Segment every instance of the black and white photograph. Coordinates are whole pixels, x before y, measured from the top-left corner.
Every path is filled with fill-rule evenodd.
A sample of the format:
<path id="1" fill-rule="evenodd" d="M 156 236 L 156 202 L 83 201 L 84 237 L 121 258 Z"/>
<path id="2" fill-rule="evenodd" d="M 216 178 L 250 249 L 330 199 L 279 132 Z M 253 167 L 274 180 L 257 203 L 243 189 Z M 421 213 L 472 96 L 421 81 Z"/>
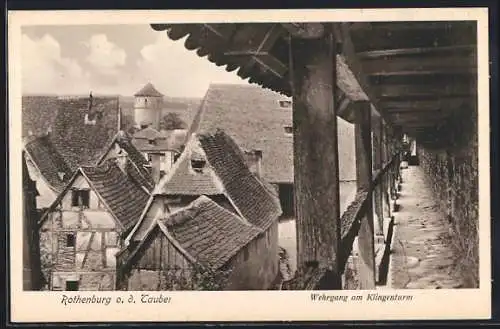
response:
<path id="1" fill-rule="evenodd" d="M 88 307 L 111 307 L 119 314 L 135 312 L 128 303 L 158 308 L 158 302 L 188 309 L 195 297 L 224 292 L 226 306 L 235 295 L 240 309 L 251 307 L 266 315 L 271 303 L 290 303 L 288 312 L 306 302 L 314 317 L 340 310 L 368 305 L 371 315 L 383 317 L 418 303 L 422 317 L 457 314 L 450 305 L 461 302 L 462 313 L 470 293 L 470 311 L 484 317 L 489 313 L 489 126 L 487 41 L 487 9 L 466 14 L 434 19 L 430 8 L 426 20 L 420 11 L 400 9 L 397 19 L 353 10 L 354 19 L 338 19 L 342 15 L 297 19 L 301 13 L 277 19 L 261 10 L 244 20 L 225 14 L 181 20 L 167 11 L 142 15 L 87 15 L 70 11 L 54 14 L 54 19 L 19 19 L 9 37 L 10 66 L 9 89 L 10 151 L 11 201 L 20 212 L 11 214 L 11 258 L 12 294 L 49 296 L 51 306 L 85 314 Z M 199 308 L 216 306 L 220 297 L 206 298 Z M 117 296 L 127 300 L 121 310 Z M 180 302 L 185 293 L 191 301 Z"/>

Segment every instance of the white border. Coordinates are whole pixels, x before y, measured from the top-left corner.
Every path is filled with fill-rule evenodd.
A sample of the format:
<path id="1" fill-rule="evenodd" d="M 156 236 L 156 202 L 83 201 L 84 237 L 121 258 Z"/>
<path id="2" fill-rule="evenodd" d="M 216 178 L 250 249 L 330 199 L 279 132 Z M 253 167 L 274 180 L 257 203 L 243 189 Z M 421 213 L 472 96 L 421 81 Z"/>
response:
<path id="1" fill-rule="evenodd" d="M 10 130 L 9 165 L 10 170 L 11 284 L 11 318 L 13 322 L 105 321 L 174 321 L 329 320 L 384 320 L 439 319 L 488 319 L 491 313 L 490 252 L 489 100 L 488 61 L 488 10 L 484 8 L 440 8 L 418 9 L 406 9 L 241 10 L 231 10 L 107 11 L 11 11 L 8 15 L 9 93 L 9 126 Z M 22 247 L 22 215 L 21 148 L 21 67 L 20 58 L 21 26 L 26 25 L 139 24 L 164 23 L 302 21 L 401 21 L 424 20 L 478 20 L 478 110 L 479 153 L 480 253 L 480 289 L 446 290 L 405 290 L 377 291 L 381 293 L 394 293 L 410 294 L 414 297 L 412 302 L 381 302 L 313 303 L 310 298 L 311 292 L 260 291 L 244 292 L 162 292 L 172 298 L 169 304 L 140 304 L 140 292 L 98 292 L 80 293 L 86 296 L 120 296 L 125 299 L 125 303 L 107 305 L 85 304 L 65 306 L 61 303 L 61 296 L 67 293 L 53 292 L 22 292 L 22 259 L 19 252 Z M 365 295 L 370 292 L 352 291 L 339 291 L 332 294 Z M 136 303 L 128 304 L 127 299 L 131 294 L 135 296 Z"/>

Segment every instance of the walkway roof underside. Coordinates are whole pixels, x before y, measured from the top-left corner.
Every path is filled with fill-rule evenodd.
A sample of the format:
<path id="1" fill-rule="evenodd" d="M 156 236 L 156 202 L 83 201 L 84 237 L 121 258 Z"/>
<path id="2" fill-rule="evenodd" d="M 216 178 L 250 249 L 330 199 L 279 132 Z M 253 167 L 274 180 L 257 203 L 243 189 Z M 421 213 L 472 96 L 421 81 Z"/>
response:
<path id="1" fill-rule="evenodd" d="M 152 29 L 159 31 L 166 31 L 170 39 L 177 40 L 186 37 L 184 46 L 219 66 L 224 66 L 227 71 L 235 71 L 242 78 L 291 97 L 289 70 L 289 36 L 296 38 L 318 38 L 329 29 L 333 30 L 341 50 L 337 58 L 337 97 L 339 115 L 352 123 L 356 101 L 370 100 L 375 114 L 380 113 L 389 124 L 402 127 L 404 131 L 411 134 L 425 131 L 441 125 L 452 115 L 464 109 L 468 111 L 475 109 L 477 102 L 477 34 L 475 21 L 405 22 L 310 23 L 246 23 L 204 24 L 153 24 Z"/>

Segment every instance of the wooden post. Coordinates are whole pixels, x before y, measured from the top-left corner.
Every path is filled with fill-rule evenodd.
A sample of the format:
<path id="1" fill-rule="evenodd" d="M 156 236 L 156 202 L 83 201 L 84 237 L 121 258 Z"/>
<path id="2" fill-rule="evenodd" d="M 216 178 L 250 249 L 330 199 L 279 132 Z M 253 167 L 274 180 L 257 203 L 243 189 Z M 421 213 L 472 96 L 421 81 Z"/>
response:
<path id="1" fill-rule="evenodd" d="M 381 118 L 378 118 L 373 126 L 373 163 L 375 171 L 381 170 L 383 166 L 382 149 L 382 131 L 383 127 Z M 380 180 L 378 185 L 375 187 L 373 199 L 374 199 L 374 206 L 377 225 L 375 228 L 375 232 L 377 236 L 383 235 L 383 225 L 384 221 L 383 206 L 383 180 Z"/>
<path id="2" fill-rule="evenodd" d="M 390 189 L 389 191 L 390 183 L 390 171 L 387 171 L 383 177 L 382 181 L 383 187 L 383 211 L 384 217 L 391 218 L 391 203 L 390 205 L 391 198 Z M 387 127 L 383 126 L 382 129 L 382 154 L 383 162 L 386 163 L 391 159 L 391 156 L 389 142 L 387 134 Z"/>
<path id="3" fill-rule="evenodd" d="M 375 265 L 374 242 L 374 227 L 373 218 L 372 195 L 371 189 L 372 181 L 372 156 L 371 133 L 371 106 L 369 102 L 364 102 L 355 113 L 356 118 L 355 131 L 356 164 L 357 182 L 358 189 L 365 189 L 369 191 L 365 210 L 365 214 L 361 221 L 358 237 L 359 271 L 359 279 L 360 289 L 375 289 Z"/>
<path id="4" fill-rule="evenodd" d="M 335 61 L 336 51 L 336 43 L 330 30 L 323 37 L 316 39 L 290 39 L 290 72 L 293 97 L 294 164 L 294 193 L 296 209 L 297 246 L 298 250 L 298 266 L 305 270 L 309 267 L 316 266 L 325 270 L 328 283 L 321 289 L 341 289 L 341 276 L 338 270 L 337 257 L 339 253 L 341 239 L 340 230 L 338 153 L 337 136 L 337 118 L 335 105 L 336 69 Z"/>

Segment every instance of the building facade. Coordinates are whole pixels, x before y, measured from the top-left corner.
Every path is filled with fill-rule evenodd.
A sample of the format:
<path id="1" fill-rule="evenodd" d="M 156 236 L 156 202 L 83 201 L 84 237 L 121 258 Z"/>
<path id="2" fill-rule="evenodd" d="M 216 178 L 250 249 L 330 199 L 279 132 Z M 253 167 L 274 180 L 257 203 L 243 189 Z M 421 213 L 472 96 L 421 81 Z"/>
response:
<path id="1" fill-rule="evenodd" d="M 156 90 L 154 86 L 150 83 L 148 83 L 140 90 L 134 94 L 135 99 L 134 102 L 134 117 L 136 126 L 140 128 L 151 127 L 157 130 L 159 129 L 159 125 L 161 118 L 161 112 L 163 105 L 163 94 Z"/>
<path id="2" fill-rule="evenodd" d="M 44 215 L 39 223 L 40 231 L 40 248 L 43 278 L 45 283 L 44 289 L 51 290 L 114 290 L 116 285 L 116 254 L 122 247 L 124 238 L 139 216 L 148 199 L 148 191 L 134 181 L 118 163 L 109 161 L 97 167 L 81 167 L 74 175 L 67 186 Z"/>
<path id="3" fill-rule="evenodd" d="M 277 276 L 279 269 L 278 231 L 277 227 L 281 209 L 278 198 L 247 166 L 244 154 L 230 137 L 220 130 L 212 134 L 202 135 L 194 134 L 169 174 L 165 176 L 155 190 L 141 217 L 126 240 L 129 250 L 122 256 L 129 289 L 142 289 L 144 280 L 137 277 L 147 269 L 159 276 L 160 267 L 183 266 L 188 269 L 195 263 L 216 270 L 223 267 L 229 269 L 230 274 L 222 288 L 227 290 L 268 289 Z M 197 227 L 198 233 L 193 231 L 193 238 L 199 239 L 198 243 L 207 247 L 215 244 L 211 239 L 230 239 L 221 245 L 217 254 L 223 255 L 227 254 L 232 241 L 239 238 L 235 232 L 222 232 L 231 225 L 226 224 L 207 229 L 208 234 L 203 234 L 202 225 L 215 225 L 219 219 L 241 226 L 238 230 L 251 229 L 258 233 L 235 250 L 231 250 L 231 257 L 215 268 L 208 263 L 198 251 L 190 249 L 193 245 L 182 229 L 177 234 L 171 232 L 179 228 L 172 226 L 170 216 L 176 216 L 195 217 L 191 223 Z M 163 233 L 167 239 L 171 234 L 179 244 L 178 250 L 187 249 L 186 253 L 194 257 L 184 257 L 181 264 L 171 263 L 168 259 L 159 264 L 160 259 L 155 260 L 153 267 L 142 263 L 142 256 L 148 252 L 151 244 L 144 242 L 154 236 L 163 238 L 159 231 L 153 231 L 158 225 L 161 229 L 164 224 Z M 147 286 L 154 291 L 156 286 Z M 183 287 L 190 290 L 194 287 Z"/>

